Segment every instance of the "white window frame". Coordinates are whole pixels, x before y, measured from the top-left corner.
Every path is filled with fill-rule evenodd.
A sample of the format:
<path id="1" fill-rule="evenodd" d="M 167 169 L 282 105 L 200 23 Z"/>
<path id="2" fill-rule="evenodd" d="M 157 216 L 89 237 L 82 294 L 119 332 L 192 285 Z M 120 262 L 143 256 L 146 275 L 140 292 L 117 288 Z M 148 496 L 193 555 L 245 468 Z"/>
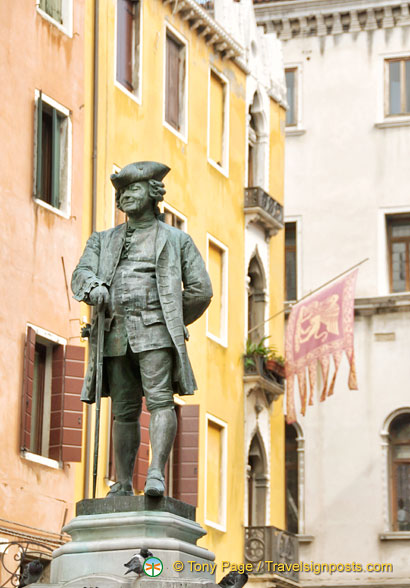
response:
<path id="1" fill-rule="evenodd" d="M 294 216 L 285 216 L 284 223 L 296 223 L 296 278 L 297 282 L 296 289 L 297 301 L 302 295 L 302 274 L 303 270 L 302 261 L 302 218 L 299 214 Z M 288 302 L 294 302 L 293 300 Z"/>
<path id="2" fill-rule="evenodd" d="M 182 230 L 187 233 L 187 218 L 179 211 L 169 204 L 165 202 L 160 202 L 159 206 L 161 213 L 165 213 L 167 211 L 176 216 L 182 223 Z"/>
<path id="3" fill-rule="evenodd" d="M 302 111 L 303 103 L 302 99 L 303 77 L 303 65 L 299 62 L 294 62 L 292 63 L 286 63 L 284 67 L 285 70 L 296 69 L 296 124 L 290 126 L 286 125 L 286 118 L 285 121 L 285 132 L 286 136 L 298 136 L 303 134 L 307 131 L 303 127 L 303 109 Z"/>
<path id="4" fill-rule="evenodd" d="M 378 294 L 381 296 L 388 295 L 399 296 L 408 293 L 404 291 L 394 293 L 390 291 L 389 262 L 389 246 L 387 228 L 387 217 L 402 214 L 410 214 L 410 206 L 400 206 L 398 207 L 381 208 L 378 212 L 378 237 L 377 260 L 377 274 Z"/>
<path id="5" fill-rule="evenodd" d="M 138 59 L 139 57 L 138 70 L 138 86 L 135 92 L 132 92 L 117 80 L 117 27 L 118 1 L 115 0 L 114 48 L 114 86 L 116 87 L 140 106 L 142 103 L 142 71 L 143 49 L 143 0 L 139 0 L 138 4 L 139 10 L 139 52 Z M 133 71 L 136 66 L 135 59 L 136 55 L 135 36 L 135 29 L 133 32 L 134 36 L 133 41 Z"/>
<path id="6" fill-rule="evenodd" d="M 67 165 L 65 189 L 65 201 L 62 208 L 57 208 L 40 199 L 35 197 L 36 191 L 37 165 L 38 107 L 38 99 L 40 96 L 40 91 L 35 89 L 35 103 L 34 142 L 34 160 L 33 183 L 33 199 L 36 204 L 68 220 L 71 215 L 71 194 L 72 172 L 72 126 L 70 110 L 42 92 L 41 93 L 41 100 L 56 110 L 67 119 L 67 132 L 66 159 Z M 61 182 L 60 189 L 63 185 Z"/>
<path id="7" fill-rule="evenodd" d="M 410 115 L 406 114 L 391 115 L 387 115 L 387 106 L 386 101 L 388 95 L 389 89 L 387 85 L 386 69 L 387 65 L 386 62 L 393 59 L 402 59 L 410 57 L 410 51 L 400 51 L 402 52 L 386 53 L 379 55 L 378 75 L 377 110 L 375 127 L 380 128 L 385 128 L 410 125 Z"/>
<path id="8" fill-rule="evenodd" d="M 226 77 L 214 67 L 210 65 L 208 73 L 208 110 L 207 133 L 207 159 L 209 164 L 220 172 L 226 177 L 229 177 L 229 147 L 230 125 L 230 86 L 228 78 Z M 213 72 L 221 81 L 224 87 L 223 93 L 224 103 L 224 116 L 223 125 L 222 148 L 222 157 L 223 161 L 221 166 L 210 157 L 210 135 L 211 113 L 211 72 Z"/>
<path id="9" fill-rule="evenodd" d="M 165 22 L 164 26 L 163 41 L 163 90 L 162 94 L 163 98 L 162 117 L 163 126 L 164 126 L 186 144 L 188 141 L 188 85 L 189 81 L 188 77 L 189 73 L 188 60 L 188 40 L 174 27 L 169 22 Z M 167 48 L 167 35 L 168 31 L 184 48 L 184 66 L 185 72 L 182 91 L 183 91 L 183 98 L 180 102 L 180 107 L 183 110 L 180 112 L 181 130 L 179 131 L 166 121 L 166 70 Z"/>
<path id="10" fill-rule="evenodd" d="M 40 0 L 36 0 L 36 11 L 46 20 L 51 23 L 62 32 L 72 39 L 73 35 L 73 0 L 62 0 L 62 14 L 63 24 L 59 23 L 50 16 L 50 15 L 40 8 Z"/>
<path id="11" fill-rule="evenodd" d="M 380 536 L 381 540 L 397 539 L 397 538 L 410 540 L 410 531 L 393 531 L 391 502 L 390 463 L 390 443 L 389 439 L 390 433 L 389 429 L 391 424 L 396 417 L 405 414 L 410 414 L 410 406 L 406 406 L 397 409 L 390 413 L 384 422 L 380 432 L 382 457 L 383 461 L 382 466 L 382 491 L 384 499 L 384 531 Z"/>
<path id="12" fill-rule="evenodd" d="M 26 331 L 26 338 L 27 334 L 28 328 L 32 328 L 36 335 L 45 341 L 63 346 L 65 348 L 67 344 L 67 340 L 55 334 L 33 324 L 27 322 Z M 29 461 L 41 464 L 54 469 L 62 469 L 62 463 L 44 456 L 23 449 L 20 456 Z M 45 390 L 45 404 L 43 413 L 48 410 L 51 411 L 51 373 L 49 368 L 46 377 L 49 381 Z M 43 430 L 43 437 L 49 435 L 50 427 L 50 422 L 47 427 Z M 49 358 L 47 358 L 47 363 L 49 362 Z"/>
<path id="13" fill-rule="evenodd" d="M 207 337 L 224 347 L 228 347 L 228 249 L 224 244 L 214 237 L 207 233 L 206 256 L 206 266 L 209 271 L 209 244 L 212 243 L 222 251 L 222 274 L 221 313 L 220 317 L 221 331 L 221 336 L 219 337 L 208 330 L 208 309 L 206 312 L 206 333 Z"/>
<path id="14" fill-rule="evenodd" d="M 226 532 L 227 512 L 227 481 L 228 459 L 228 424 L 220 419 L 206 412 L 205 417 L 205 446 L 206 450 L 205 457 L 205 469 L 204 492 L 204 503 L 205 523 L 206 525 L 222 532 Z M 220 498 L 221 502 L 220 506 L 221 518 L 220 522 L 210 520 L 207 515 L 207 460 L 208 444 L 208 425 L 209 421 L 215 424 L 221 429 L 221 447 L 222 451 L 221 460 L 221 471 L 220 475 L 221 485 L 221 494 Z"/>

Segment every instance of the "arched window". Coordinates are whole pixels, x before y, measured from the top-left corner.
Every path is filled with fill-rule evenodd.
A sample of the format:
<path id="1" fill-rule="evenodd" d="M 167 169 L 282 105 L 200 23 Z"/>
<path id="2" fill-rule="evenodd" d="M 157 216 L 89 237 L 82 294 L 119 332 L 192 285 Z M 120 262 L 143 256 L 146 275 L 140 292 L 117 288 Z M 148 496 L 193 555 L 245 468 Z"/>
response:
<path id="1" fill-rule="evenodd" d="M 285 424 L 285 463 L 286 485 L 286 529 L 290 532 L 297 534 L 299 531 L 299 495 L 298 438 L 298 432 L 294 426 Z"/>
<path id="2" fill-rule="evenodd" d="M 392 526 L 394 531 L 410 531 L 410 413 L 403 413 L 395 417 L 390 424 L 389 431 L 390 466 L 391 486 L 391 506 Z"/>
<path id="3" fill-rule="evenodd" d="M 255 91 L 252 103 L 249 107 L 248 150 L 248 187 L 259 187 L 266 189 L 265 183 L 266 177 L 266 157 L 268 153 L 268 137 L 265 112 L 264 114 L 262 99 L 258 91 Z"/>
<path id="4" fill-rule="evenodd" d="M 262 264 L 257 252 L 252 258 L 249 264 L 248 273 L 249 282 L 248 297 L 248 331 L 259 325 L 261 326 L 249 333 L 249 337 L 252 342 L 258 342 L 263 338 L 264 332 L 264 327 L 263 323 L 265 318 L 265 285 L 266 285 L 264 272 Z"/>
<path id="5" fill-rule="evenodd" d="M 266 505 L 268 484 L 267 469 L 267 462 L 262 440 L 261 440 L 258 432 L 254 434 L 250 447 L 248 457 L 248 526 L 262 526 L 266 525 Z"/>

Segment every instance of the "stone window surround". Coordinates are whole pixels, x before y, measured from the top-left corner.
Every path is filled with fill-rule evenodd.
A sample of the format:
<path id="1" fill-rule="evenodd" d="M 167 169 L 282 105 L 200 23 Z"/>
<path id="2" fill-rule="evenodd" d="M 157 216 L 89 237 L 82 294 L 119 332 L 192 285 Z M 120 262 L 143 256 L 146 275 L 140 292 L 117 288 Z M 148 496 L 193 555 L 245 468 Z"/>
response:
<path id="1" fill-rule="evenodd" d="M 391 424 L 396 417 L 402 414 L 410 414 L 410 406 L 399 408 L 390 413 L 384 422 L 380 432 L 381 440 L 382 464 L 382 482 L 383 502 L 384 510 L 383 514 L 384 524 L 384 531 L 378 535 L 381 541 L 398 540 L 410 540 L 410 531 L 392 531 L 391 510 L 391 490 L 389 482 L 390 461 L 389 450 L 389 429 Z"/>
<path id="2" fill-rule="evenodd" d="M 40 7 L 40 0 L 36 0 L 35 4 L 37 13 L 43 18 L 52 24 L 62 32 L 72 39 L 73 35 L 73 0 L 62 0 L 62 5 L 63 23 L 59 23 L 43 10 Z"/>
<path id="3" fill-rule="evenodd" d="M 143 0 L 139 0 L 138 4 L 139 16 L 139 40 L 138 63 L 138 89 L 134 92 L 129 91 L 122 83 L 117 80 L 117 6 L 118 4 L 116 0 L 114 32 L 114 85 L 135 102 L 140 105 L 142 104 L 142 84 L 143 80 L 142 73 L 143 47 Z"/>

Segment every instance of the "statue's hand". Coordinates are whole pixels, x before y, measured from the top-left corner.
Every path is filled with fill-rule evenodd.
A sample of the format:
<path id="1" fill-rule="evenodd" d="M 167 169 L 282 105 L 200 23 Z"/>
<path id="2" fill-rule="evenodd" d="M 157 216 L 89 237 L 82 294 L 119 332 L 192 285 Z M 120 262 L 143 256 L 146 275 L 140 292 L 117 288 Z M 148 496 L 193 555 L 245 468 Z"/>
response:
<path id="1" fill-rule="evenodd" d="M 101 285 L 93 288 L 92 289 L 89 294 L 89 300 L 92 305 L 98 305 L 107 304 L 109 301 L 109 291 L 105 285 Z"/>

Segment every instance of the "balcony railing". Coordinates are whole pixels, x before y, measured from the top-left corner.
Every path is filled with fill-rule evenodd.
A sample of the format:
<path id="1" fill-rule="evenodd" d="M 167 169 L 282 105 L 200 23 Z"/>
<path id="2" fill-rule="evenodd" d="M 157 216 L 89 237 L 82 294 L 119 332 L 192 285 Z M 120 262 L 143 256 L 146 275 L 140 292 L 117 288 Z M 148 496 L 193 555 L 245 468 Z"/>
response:
<path id="1" fill-rule="evenodd" d="M 293 564 L 297 564 L 299 559 L 298 548 L 298 538 L 293 534 L 272 526 L 245 527 L 245 562 L 253 564 L 253 570 L 252 574 L 261 574 L 276 575 L 298 583 L 298 571 L 295 571 Z"/>
<path id="2" fill-rule="evenodd" d="M 277 233 L 284 225 L 284 217 L 283 206 L 260 187 L 247 187 L 245 191 L 244 212 L 247 217 L 249 222 L 260 224 L 268 235 L 266 236 L 271 236 Z"/>

